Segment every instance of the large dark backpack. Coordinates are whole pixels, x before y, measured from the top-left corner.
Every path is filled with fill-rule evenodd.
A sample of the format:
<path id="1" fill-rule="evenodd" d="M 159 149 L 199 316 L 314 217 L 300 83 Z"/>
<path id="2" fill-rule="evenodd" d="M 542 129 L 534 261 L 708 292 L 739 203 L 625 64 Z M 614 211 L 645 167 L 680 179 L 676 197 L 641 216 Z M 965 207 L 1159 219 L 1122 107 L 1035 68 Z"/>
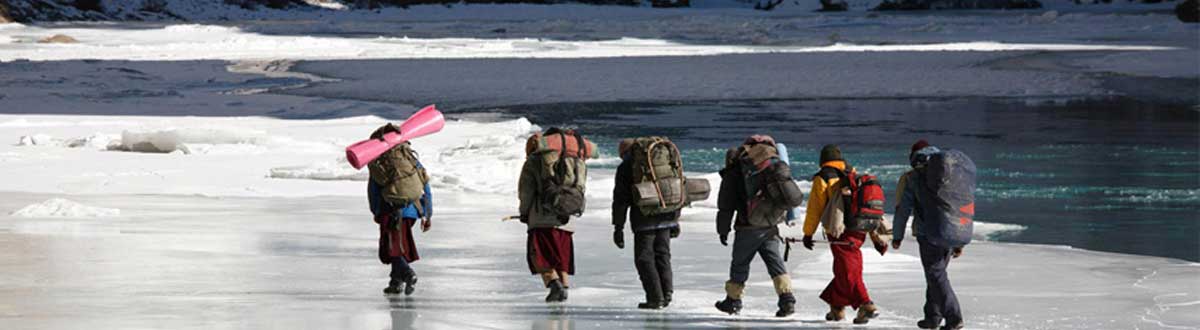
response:
<path id="1" fill-rule="evenodd" d="M 959 150 L 947 150 L 931 155 L 923 170 L 923 182 L 918 183 L 918 198 L 920 206 L 923 210 L 923 224 L 925 237 L 933 244 L 947 248 L 961 247 L 971 242 L 973 234 L 973 222 L 975 203 L 974 193 L 976 186 L 976 166 L 970 158 Z"/>
<path id="2" fill-rule="evenodd" d="M 848 171 L 844 171 L 831 167 L 824 167 L 818 174 L 827 180 L 833 177 L 840 179 L 831 189 L 836 193 L 841 193 L 843 188 L 847 188 L 851 194 L 842 198 L 844 214 L 843 222 L 847 231 L 857 231 L 870 232 L 881 226 L 883 219 L 885 199 L 885 195 L 877 177 L 867 174 L 860 175 L 852 168 Z"/>
<path id="3" fill-rule="evenodd" d="M 557 215 L 564 224 L 572 216 L 583 215 L 586 203 L 584 192 L 586 181 L 586 170 L 585 159 L 592 153 L 586 140 L 577 131 L 552 128 L 531 138 L 526 149 L 532 149 L 540 161 L 542 182 L 539 182 L 538 198 L 540 207 L 548 213 Z"/>
<path id="4" fill-rule="evenodd" d="M 751 137 L 739 148 L 735 154 L 736 159 L 731 163 L 736 164 L 743 180 L 743 187 L 747 202 L 747 220 L 750 225 L 756 227 L 773 226 L 785 220 L 787 211 L 803 203 L 803 194 L 792 179 L 787 163 L 780 159 L 774 141 L 768 137 L 763 136 L 759 138 Z"/>
<path id="5" fill-rule="evenodd" d="M 639 209 L 643 215 L 651 215 L 667 213 L 676 211 L 687 205 L 688 201 L 685 191 L 685 180 L 680 152 L 675 144 L 665 137 L 654 136 L 634 139 L 629 149 L 631 160 L 631 174 L 633 181 L 633 193 Z"/>
<path id="6" fill-rule="evenodd" d="M 416 204 L 417 209 L 424 209 L 420 202 L 425 192 L 424 188 L 429 180 L 428 175 L 423 167 L 418 166 L 419 162 L 416 153 L 408 142 L 404 142 L 393 147 L 368 164 L 368 168 L 371 180 L 380 186 L 380 191 L 384 200 L 395 207 L 404 207 L 410 204 Z M 394 126 L 389 124 L 376 130 L 371 137 L 378 138 L 387 132 L 398 131 Z"/>

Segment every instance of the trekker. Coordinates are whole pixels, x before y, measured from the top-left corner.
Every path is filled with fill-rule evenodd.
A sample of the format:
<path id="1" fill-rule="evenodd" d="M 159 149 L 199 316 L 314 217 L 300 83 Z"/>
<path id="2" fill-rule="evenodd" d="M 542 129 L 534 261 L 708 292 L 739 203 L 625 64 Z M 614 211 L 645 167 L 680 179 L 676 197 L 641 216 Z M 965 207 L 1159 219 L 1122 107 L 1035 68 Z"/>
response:
<path id="1" fill-rule="evenodd" d="M 431 229 L 432 206 L 432 196 L 426 172 L 408 141 L 395 146 L 368 164 L 370 175 L 367 190 L 369 206 L 380 229 L 378 257 L 382 263 L 391 265 L 390 280 L 388 286 L 383 290 L 385 294 L 397 294 L 401 292 L 400 283 L 404 284 L 403 293 L 408 296 L 414 292 L 418 277 L 409 264 L 419 259 L 413 235 L 412 227 L 420 218 L 422 233 Z M 389 124 L 378 129 L 371 135 L 371 139 L 378 139 L 388 132 L 399 132 L 399 127 Z"/>
<path id="2" fill-rule="evenodd" d="M 974 214 L 973 193 L 959 196 L 969 196 L 970 200 L 945 199 L 941 191 L 957 191 L 974 192 L 974 164 L 969 160 L 956 162 L 962 164 L 970 163 L 968 175 L 954 175 L 953 172 L 964 173 L 968 171 L 957 171 L 943 160 L 947 157 L 956 157 L 962 153 L 947 155 L 924 140 L 918 140 L 911 148 L 909 159 L 912 168 L 901 177 L 897 185 L 899 199 L 893 220 L 895 233 L 892 243 L 893 248 L 898 249 L 903 241 L 905 225 L 911 214 L 913 218 L 912 231 L 917 240 L 926 282 L 924 317 L 916 324 L 923 329 L 935 329 L 945 320 L 945 325 L 940 329 L 960 329 L 964 327 L 962 314 L 958 301 L 948 278 L 947 269 L 950 259 L 961 257 L 964 246 L 970 240 L 971 222 Z M 931 175 L 950 178 L 949 184 L 932 187 L 933 180 L 927 180 Z M 936 167 L 935 173 L 927 173 L 928 167 Z M 938 207 L 944 202 L 949 210 Z M 952 175 L 945 175 L 949 171 Z"/>
<path id="3" fill-rule="evenodd" d="M 862 277 L 862 254 L 860 250 L 869 230 L 846 225 L 845 220 L 840 214 L 847 208 L 842 195 L 851 194 L 846 183 L 855 170 L 843 159 L 840 149 L 835 145 L 825 145 L 820 152 L 820 171 L 813 176 L 803 229 L 804 235 L 802 241 L 805 248 L 812 250 L 814 243 L 813 236 L 819 224 L 823 224 L 833 257 L 833 269 L 834 277 L 819 297 L 830 306 L 830 312 L 826 314 L 826 321 L 842 321 L 845 317 L 844 308 L 848 306 L 859 311 L 853 322 L 857 324 L 864 324 L 877 315 L 877 308 L 870 298 Z M 882 216 L 882 205 L 878 205 L 879 215 Z M 837 201 L 837 205 L 826 205 Z"/>
<path id="4" fill-rule="evenodd" d="M 666 137 L 641 137 L 622 140 L 617 149 L 622 160 L 616 171 L 612 205 L 613 241 L 618 248 L 624 249 L 624 227 L 628 216 L 634 236 L 634 262 L 646 296 L 645 302 L 637 304 L 640 309 L 660 309 L 668 306 L 672 299 L 673 287 L 670 248 L 670 239 L 678 236 L 680 210 L 688 201 L 684 193 L 685 181 L 679 149 Z M 651 200 L 644 204 L 641 194 Z"/>
<path id="5" fill-rule="evenodd" d="M 739 147 L 727 150 L 725 167 L 719 172 L 722 178 L 718 198 L 717 230 L 721 244 L 726 246 L 731 227 L 736 230 L 733 245 L 729 279 L 725 284 L 726 298 L 716 303 L 717 309 L 730 314 L 740 313 L 745 283 L 749 278 L 750 264 L 756 253 L 761 257 L 773 282 L 778 297 L 776 317 L 785 317 L 794 313 L 795 300 L 789 275 L 780 250 L 780 237 L 777 225 L 785 220 L 787 212 L 803 202 L 803 194 L 791 179 L 790 170 L 786 162 L 780 159 L 773 138 L 765 135 L 755 135 L 750 137 Z"/>
<path id="6" fill-rule="evenodd" d="M 539 275 L 550 292 L 545 299 L 548 303 L 566 301 L 569 285 L 569 276 L 575 273 L 573 250 L 573 230 L 570 224 L 570 218 L 580 216 L 584 212 L 587 171 L 585 160 L 595 155 L 595 145 L 573 130 L 550 128 L 544 132 L 535 134 L 528 139 L 526 145 L 527 157 L 519 177 L 520 222 L 527 224 L 527 263 L 532 274 Z"/>

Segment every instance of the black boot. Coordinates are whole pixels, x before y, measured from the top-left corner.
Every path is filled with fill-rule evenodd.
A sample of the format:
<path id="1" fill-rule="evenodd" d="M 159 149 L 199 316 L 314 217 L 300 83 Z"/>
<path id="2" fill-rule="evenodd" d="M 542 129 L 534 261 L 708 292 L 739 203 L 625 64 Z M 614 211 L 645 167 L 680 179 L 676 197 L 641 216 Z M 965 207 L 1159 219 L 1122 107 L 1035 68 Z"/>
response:
<path id="1" fill-rule="evenodd" d="M 408 278 L 405 282 L 404 294 L 407 296 L 412 294 L 415 290 L 415 286 L 417 282 L 417 276 L 413 272 Z"/>
<path id="2" fill-rule="evenodd" d="M 776 314 L 777 317 L 786 317 L 792 315 L 794 312 L 794 306 L 796 301 L 792 293 L 788 292 L 779 295 L 779 299 L 778 304 L 779 309 Z"/>
<path id="3" fill-rule="evenodd" d="M 728 314 L 738 314 L 742 308 L 742 301 L 739 299 L 734 299 L 727 296 L 723 301 L 720 301 L 715 304 L 715 307 L 719 310 Z"/>
<path id="4" fill-rule="evenodd" d="M 921 329 L 937 329 L 942 321 L 938 320 L 933 320 L 925 319 L 917 322 L 917 326 Z"/>
<path id="5" fill-rule="evenodd" d="M 947 321 L 945 325 L 940 328 L 940 330 L 955 330 L 962 329 L 964 328 L 964 324 L 962 321 L 954 322 Z"/>
<path id="6" fill-rule="evenodd" d="M 400 289 L 400 281 L 393 279 L 389 281 L 389 285 L 384 289 L 383 290 L 384 293 L 389 295 L 398 294 L 401 292 Z"/>
<path id="7" fill-rule="evenodd" d="M 668 307 L 672 301 L 672 292 L 664 292 L 664 299 L 662 305 L 663 308 Z"/>
<path id="8" fill-rule="evenodd" d="M 547 284 L 547 286 L 550 290 L 550 293 L 546 296 L 545 301 L 548 302 L 561 302 L 567 300 L 567 295 L 566 290 L 563 286 L 559 280 L 554 280 Z"/>
<path id="9" fill-rule="evenodd" d="M 657 302 L 651 301 L 649 302 L 639 303 L 637 307 L 640 309 L 661 309 L 667 306 L 662 302 Z"/>

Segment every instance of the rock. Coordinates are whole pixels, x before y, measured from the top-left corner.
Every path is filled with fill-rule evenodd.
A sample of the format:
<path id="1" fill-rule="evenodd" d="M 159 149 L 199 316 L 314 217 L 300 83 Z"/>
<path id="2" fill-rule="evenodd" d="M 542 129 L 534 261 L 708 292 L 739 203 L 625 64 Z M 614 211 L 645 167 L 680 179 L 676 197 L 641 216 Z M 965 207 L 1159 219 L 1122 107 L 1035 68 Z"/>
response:
<path id="1" fill-rule="evenodd" d="M 38 40 L 38 43 L 56 43 L 65 44 L 78 43 L 78 40 L 72 37 L 66 35 L 60 34 L 55 34 L 55 35 L 45 38 Z"/>
<path id="2" fill-rule="evenodd" d="M 1178 4 L 1175 8 L 1175 13 L 1180 21 L 1190 23 L 1200 23 L 1200 0 L 1188 0 Z"/>
<path id="3" fill-rule="evenodd" d="M 848 11 L 848 5 L 845 0 L 820 0 L 821 8 L 817 11 L 825 12 Z"/>

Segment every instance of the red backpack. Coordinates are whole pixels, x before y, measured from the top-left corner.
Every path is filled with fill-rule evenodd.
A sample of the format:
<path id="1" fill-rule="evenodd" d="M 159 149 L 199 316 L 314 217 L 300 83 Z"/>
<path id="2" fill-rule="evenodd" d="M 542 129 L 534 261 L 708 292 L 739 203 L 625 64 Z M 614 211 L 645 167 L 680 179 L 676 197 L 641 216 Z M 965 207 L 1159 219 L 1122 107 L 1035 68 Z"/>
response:
<path id="1" fill-rule="evenodd" d="M 845 182 L 850 191 L 850 195 L 843 199 L 844 203 L 845 217 L 843 221 L 847 230 L 862 231 L 871 231 L 877 228 L 883 220 L 885 197 L 883 190 L 876 177 L 872 175 L 860 175 L 852 169 L 847 173 L 832 167 L 824 167 L 817 175 L 822 176 L 827 180 L 833 177 L 839 178 L 839 182 Z"/>

